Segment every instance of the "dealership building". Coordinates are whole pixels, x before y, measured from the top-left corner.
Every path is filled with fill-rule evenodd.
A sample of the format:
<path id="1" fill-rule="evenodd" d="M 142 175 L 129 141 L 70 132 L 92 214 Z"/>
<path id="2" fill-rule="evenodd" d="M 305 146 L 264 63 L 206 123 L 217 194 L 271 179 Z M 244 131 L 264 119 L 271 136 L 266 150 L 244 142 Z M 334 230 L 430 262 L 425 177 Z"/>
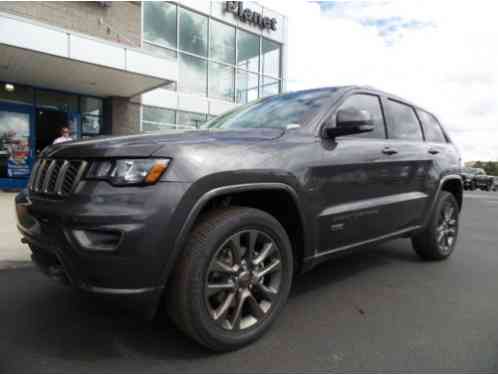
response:
<path id="1" fill-rule="evenodd" d="M 72 138 L 83 139 L 105 134 L 122 135 L 178 129 L 194 129 L 207 120 L 248 101 L 282 92 L 286 86 L 286 61 L 287 21 L 285 16 L 256 2 L 214 2 L 193 0 L 177 2 L 0 2 L 0 189 L 25 186 L 32 166 L 39 152 L 59 136 L 62 126 L 69 126 Z"/>

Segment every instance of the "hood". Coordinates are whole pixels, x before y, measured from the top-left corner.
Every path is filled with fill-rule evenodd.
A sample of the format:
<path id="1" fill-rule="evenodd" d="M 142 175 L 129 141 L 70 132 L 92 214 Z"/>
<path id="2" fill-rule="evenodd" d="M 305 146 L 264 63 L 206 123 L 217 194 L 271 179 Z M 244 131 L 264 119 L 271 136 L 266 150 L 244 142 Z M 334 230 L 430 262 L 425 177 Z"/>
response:
<path id="1" fill-rule="evenodd" d="M 120 136 L 98 137 L 89 140 L 75 141 L 53 145 L 47 148 L 42 152 L 41 157 L 46 158 L 90 158 L 113 157 L 147 157 L 160 154 L 162 148 L 169 145 L 179 147 L 183 144 L 188 145 L 200 145 L 204 143 L 236 144 L 247 145 L 267 140 L 279 138 L 286 132 L 282 129 L 258 128 L 260 129 L 231 130 L 227 131 L 223 130 L 188 130 L 175 130 L 163 133 L 146 134 L 127 136 Z"/>

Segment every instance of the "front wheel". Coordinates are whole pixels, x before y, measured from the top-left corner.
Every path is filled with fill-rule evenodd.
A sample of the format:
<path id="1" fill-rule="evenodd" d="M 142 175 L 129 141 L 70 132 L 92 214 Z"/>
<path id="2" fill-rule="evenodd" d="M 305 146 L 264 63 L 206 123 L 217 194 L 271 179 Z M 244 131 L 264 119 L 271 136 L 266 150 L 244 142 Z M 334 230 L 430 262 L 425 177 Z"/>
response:
<path id="1" fill-rule="evenodd" d="M 415 250 L 422 259 L 429 260 L 442 260 L 447 258 L 453 251 L 457 241 L 459 218 L 459 206 L 453 194 L 446 191 L 441 191 L 432 215 L 433 215 L 428 224 L 422 231 L 412 236 L 412 243 Z"/>
<path id="2" fill-rule="evenodd" d="M 166 300 L 172 318 L 184 332 L 201 344 L 215 351 L 227 351 L 236 349 L 257 339 L 266 331 L 278 315 L 288 298 L 293 272 L 293 258 L 290 241 L 283 227 L 275 218 L 264 212 L 253 208 L 233 207 L 214 211 L 208 214 L 195 226 L 181 259 L 175 268 L 173 278 L 170 284 L 170 297 Z"/>

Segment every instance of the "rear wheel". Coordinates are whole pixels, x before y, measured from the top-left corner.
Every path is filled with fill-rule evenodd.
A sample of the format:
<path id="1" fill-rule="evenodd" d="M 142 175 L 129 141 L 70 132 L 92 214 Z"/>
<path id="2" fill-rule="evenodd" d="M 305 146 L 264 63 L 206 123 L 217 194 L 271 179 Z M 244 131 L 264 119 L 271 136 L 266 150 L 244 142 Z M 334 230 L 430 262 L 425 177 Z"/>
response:
<path id="1" fill-rule="evenodd" d="M 233 350 L 247 344 L 261 336 L 273 322 L 286 302 L 290 289 L 293 270 L 293 259 L 290 242 L 284 229 L 276 219 L 262 211 L 250 208 L 235 207 L 214 211 L 209 214 L 194 228 L 183 255 L 176 267 L 170 286 L 170 297 L 167 301 L 172 318 L 184 332 L 204 346 L 217 351 Z"/>
<path id="2" fill-rule="evenodd" d="M 446 191 L 441 191 L 439 198 L 430 221 L 426 228 L 422 231 L 412 236 L 412 243 L 415 250 L 420 257 L 427 260 L 441 260 L 446 258 L 453 252 L 456 242 L 458 233 L 459 213 L 459 206 L 454 196 L 450 193 Z"/>

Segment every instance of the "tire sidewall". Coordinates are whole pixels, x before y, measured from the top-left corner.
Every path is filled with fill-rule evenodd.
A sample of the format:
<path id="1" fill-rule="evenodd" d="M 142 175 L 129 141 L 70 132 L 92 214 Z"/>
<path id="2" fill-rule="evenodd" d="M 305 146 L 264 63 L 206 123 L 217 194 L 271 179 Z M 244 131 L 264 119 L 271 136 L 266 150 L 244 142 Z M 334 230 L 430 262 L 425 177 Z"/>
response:
<path id="1" fill-rule="evenodd" d="M 457 243 L 459 230 L 459 208 L 458 204 L 456 200 L 452 194 L 445 191 L 442 191 L 434 212 L 433 217 L 431 223 L 431 239 L 434 243 L 435 248 L 437 249 L 438 255 L 441 259 L 449 257 L 453 252 Z M 452 205 L 457 214 L 455 216 L 456 223 L 455 234 L 455 238 L 450 250 L 448 253 L 442 253 L 440 247 L 437 241 L 437 233 L 438 221 L 442 211 L 447 203 L 453 204 Z"/>
<path id="2" fill-rule="evenodd" d="M 287 300 L 292 280 L 293 266 L 293 259 L 290 241 L 285 231 L 278 221 L 264 212 L 253 209 L 244 209 L 243 215 L 230 216 L 209 235 L 202 257 L 199 257 L 192 270 L 194 279 L 191 283 L 192 302 L 191 309 L 191 314 L 196 331 L 207 341 L 215 341 L 229 348 L 236 348 L 255 340 L 264 333 L 273 322 Z M 209 264 L 219 248 L 232 234 L 249 229 L 255 229 L 263 232 L 270 237 L 280 249 L 282 265 L 282 277 L 279 296 L 272 306 L 268 316 L 262 321 L 257 323 L 252 327 L 240 332 L 232 332 L 221 327 L 210 318 L 204 295 L 205 282 Z"/>

